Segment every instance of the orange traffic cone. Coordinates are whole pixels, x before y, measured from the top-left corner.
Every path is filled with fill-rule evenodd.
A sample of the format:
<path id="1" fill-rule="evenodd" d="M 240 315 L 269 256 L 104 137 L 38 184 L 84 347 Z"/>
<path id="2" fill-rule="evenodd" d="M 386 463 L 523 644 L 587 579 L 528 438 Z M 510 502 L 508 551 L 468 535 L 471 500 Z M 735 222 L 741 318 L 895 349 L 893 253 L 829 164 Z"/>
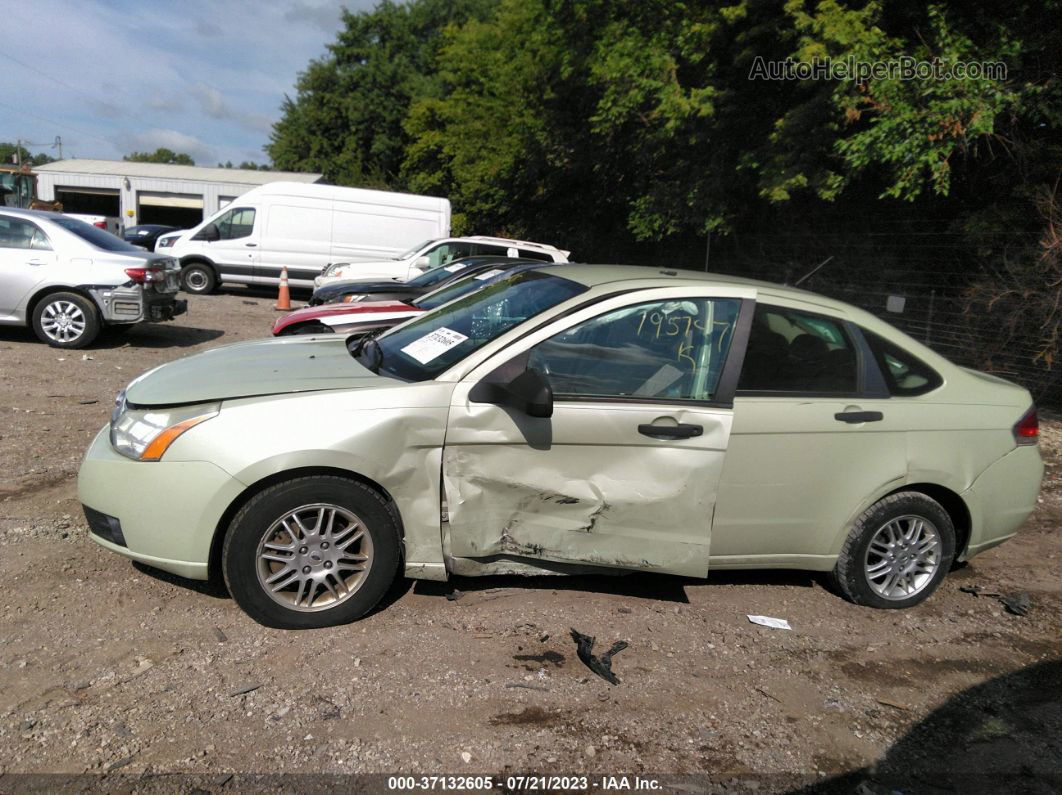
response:
<path id="1" fill-rule="evenodd" d="M 278 311 L 291 311 L 291 306 L 288 279 L 288 274 L 286 266 L 283 266 L 281 273 L 279 287 L 278 300 L 274 307 Z"/>

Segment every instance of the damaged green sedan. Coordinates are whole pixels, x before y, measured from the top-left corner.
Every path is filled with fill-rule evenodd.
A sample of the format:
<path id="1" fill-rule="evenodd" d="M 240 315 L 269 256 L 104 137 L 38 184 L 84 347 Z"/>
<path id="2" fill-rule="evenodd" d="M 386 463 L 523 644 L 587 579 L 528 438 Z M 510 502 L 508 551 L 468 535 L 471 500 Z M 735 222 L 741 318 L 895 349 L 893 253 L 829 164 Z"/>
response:
<path id="1" fill-rule="evenodd" d="M 906 608 L 930 596 L 952 565 L 1011 537 L 1036 505 L 1042 471 L 1036 414 L 1027 390 L 994 377 L 958 367 L 866 312 L 804 291 L 728 277 L 646 268 L 545 264 L 526 268 L 374 338 L 298 337 L 235 344 L 181 359 L 139 376 L 119 395 L 112 419 L 88 449 L 78 481 L 92 538 L 107 549 L 194 580 L 222 574 L 234 599 L 256 621 L 279 628 L 313 628 L 355 620 L 374 607 L 397 575 L 445 581 L 450 574 L 563 573 L 623 569 L 703 577 L 712 569 L 775 567 L 831 572 L 838 591 L 857 605 Z"/>

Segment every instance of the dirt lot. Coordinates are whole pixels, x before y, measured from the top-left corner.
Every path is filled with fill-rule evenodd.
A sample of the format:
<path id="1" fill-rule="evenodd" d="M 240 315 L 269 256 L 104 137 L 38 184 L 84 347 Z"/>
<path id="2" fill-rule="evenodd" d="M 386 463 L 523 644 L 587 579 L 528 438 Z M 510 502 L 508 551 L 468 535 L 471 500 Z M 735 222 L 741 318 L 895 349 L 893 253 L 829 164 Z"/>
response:
<path id="1" fill-rule="evenodd" d="M 706 582 L 649 576 L 471 580 L 397 585 L 381 609 L 360 623 L 327 631 L 288 633 L 263 629 L 242 614 L 222 589 L 139 568 L 89 542 L 74 483 L 82 451 L 108 416 L 115 392 L 150 367 L 213 345 L 266 335 L 274 316 L 269 296 L 234 290 L 224 295 L 190 298 L 190 313 L 177 321 L 107 336 L 87 352 L 56 352 L 20 330 L 0 329 L 0 577 L 5 593 L 0 606 L 0 793 L 28 784 L 16 774 L 47 772 L 109 774 L 96 783 L 164 772 L 204 774 L 204 789 L 236 788 L 252 773 L 710 773 L 675 785 L 692 791 L 732 775 L 759 774 L 744 785 L 773 791 L 818 781 L 817 788 L 882 792 L 905 785 L 918 791 L 991 789 L 1018 776 L 1027 791 L 1062 790 L 1062 580 L 1062 422 L 1044 422 L 1048 474 L 1040 507 L 1018 537 L 952 574 L 932 600 L 904 613 L 855 608 L 824 589 L 821 579 L 801 573 L 714 575 Z M 596 678 L 578 661 L 568 630 L 573 626 L 607 646 L 619 638 L 631 643 L 615 660 L 619 687 Z M 962 593 L 960 585 L 1029 593 L 1033 607 L 1026 617 L 1011 615 L 993 598 Z M 750 625 L 749 613 L 788 618 L 792 632 Z M 454 602 L 445 597 L 455 586 L 465 594 Z"/>

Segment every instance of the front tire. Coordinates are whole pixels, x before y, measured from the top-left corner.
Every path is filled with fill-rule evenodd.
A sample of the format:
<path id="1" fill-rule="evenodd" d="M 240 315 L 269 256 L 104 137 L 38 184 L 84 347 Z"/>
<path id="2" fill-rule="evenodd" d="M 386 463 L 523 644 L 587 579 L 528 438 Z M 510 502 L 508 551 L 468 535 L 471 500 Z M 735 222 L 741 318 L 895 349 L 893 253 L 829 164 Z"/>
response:
<path id="1" fill-rule="evenodd" d="M 283 629 L 309 629 L 345 624 L 364 616 L 379 602 L 395 578 L 400 558 L 399 526 L 385 498 L 362 483 L 333 476 L 308 476 L 281 482 L 255 495 L 234 517 L 223 545 L 222 564 L 225 581 L 233 598 L 248 615 L 265 626 Z"/>
<path id="2" fill-rule="evenodd" d="M 870 507 L 856 520 L 845 542 L 833 573 L 833 581 L 843 596 L 855 604 L 888 609 L 902 609 L 921 603 L 934 592 L 950 568 L 955 554 L 956 538 L 953 522 L 941 505 L 923 493 L 908 490 L 887 496 Z"/>
<path id="3" fill-rule="evenodd" d="M 76 293 L 58 292 L 46 296 L 35 306 L 32 316 L 32 326 L 39 339 L 53 347 L 67 349 L 81 349 L 92 343 L 99 334 L 101 324 L 97 308 L 90 300 Z"/>
<path id="4" fill-rule="evenodd" d="M 193 263 L 183 267 L 181 273 L 182 288 L 189 293 L 204 295 L 212 293 L 217 288 L 217 275 L 211 266 L 201 263 Z"/>

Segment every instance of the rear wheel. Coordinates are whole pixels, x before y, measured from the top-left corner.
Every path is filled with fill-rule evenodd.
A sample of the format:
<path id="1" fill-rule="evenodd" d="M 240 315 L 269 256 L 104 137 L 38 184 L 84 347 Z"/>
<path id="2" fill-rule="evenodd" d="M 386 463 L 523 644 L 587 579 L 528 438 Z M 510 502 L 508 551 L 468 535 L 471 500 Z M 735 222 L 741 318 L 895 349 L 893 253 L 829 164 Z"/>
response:
<path id="1" fill-rule="evenodd" d="M 394 580 L 400 557 L 398 525 L 384 498 L 362 483 L 332 476 L 311 476 L 279 483 L 254 496 L 233 519 L 222 549 L 222 565 L 227 586 L 234 599 L 253 619 L 267 626 L 285 629 L 309 629 L 344 624 L 362 617 L 375 606 Z"/>
<path id="2" fill-rule="evenodd" d="M 834 582 L 845 597 L 856 604 L 893 609 L 910 607 L 924 601 L 937 587 L 950 568 L 955 552 L 955 529 L 950 517 L 940 504 L 920 492 L 907 491 L 891 495 L 874 504 L 857 519 L 842 549 L 833 574 Z"/>
<path id="3" fill-rule="evenodd" d="M 100 319 L 95 305 L 88 299 L 76 293 L 59 292 L 46 296 L 35 306 L 32 316 L 32 324 L 35 332 L 40 339 L 53 347 L 69 349 L 78 349 L 86 347 L 97 337 L 100 329 Z"/>
<path id="4" fill-rule="evenodd" d="M 211 266 L 201 263 L 193 263 L 183 267 L 181 273 L 182 286 L 185 291 L 196 294 L 209 294 L 217 288 L 217 275 Z"/>

